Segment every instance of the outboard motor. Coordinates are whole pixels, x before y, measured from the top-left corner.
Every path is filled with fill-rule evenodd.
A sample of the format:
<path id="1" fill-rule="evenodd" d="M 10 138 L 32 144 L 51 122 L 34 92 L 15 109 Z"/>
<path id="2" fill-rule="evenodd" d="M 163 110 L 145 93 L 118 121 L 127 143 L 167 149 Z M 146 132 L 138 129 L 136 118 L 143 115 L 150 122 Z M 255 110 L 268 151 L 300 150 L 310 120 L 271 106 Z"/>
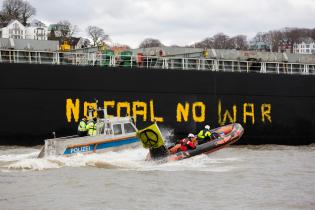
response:
<path id="1" fill-rule="evenodd" d="M 151 148 L 149 149 L 150 155 L 153 160 L 158 160 L 164 158 L 166 158 L 169 154 L 169 152 L 165 145 L 163 145 L 157 148 Z"/>

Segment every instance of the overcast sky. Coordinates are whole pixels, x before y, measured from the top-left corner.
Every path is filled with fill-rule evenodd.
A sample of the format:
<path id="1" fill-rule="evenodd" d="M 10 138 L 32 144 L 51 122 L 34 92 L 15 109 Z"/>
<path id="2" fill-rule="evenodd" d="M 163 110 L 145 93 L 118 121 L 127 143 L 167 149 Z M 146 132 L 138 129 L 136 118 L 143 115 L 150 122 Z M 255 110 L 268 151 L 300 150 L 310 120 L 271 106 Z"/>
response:
<path id="1" fill-rule="evenodd" d="M 48 24 L 57 22 L 60 20 L 68 20 L 72 23 L 79 26 L 81 31 L 80 35 L 85 35 L 86 26 L 93 25 L 103 28 L 105 33 L 109 34 L 113 43 L 127 44 L 132 47 L 137 47 L 141 41 L 147 38 L 154 38 L 159 39 L 164 45 L 185 45 L 200 41 L 217 33 L 222 32 L 230 36 L 241 34 L 247 35 L 248 38 L 252 38 L 257 32 L 265 32 L 271 30 L 280 29 L 286 27 L 296 27 L 315 28 L 315 0 L 28 0 L 37 10 L 37 14 L 35 18 Z"/>

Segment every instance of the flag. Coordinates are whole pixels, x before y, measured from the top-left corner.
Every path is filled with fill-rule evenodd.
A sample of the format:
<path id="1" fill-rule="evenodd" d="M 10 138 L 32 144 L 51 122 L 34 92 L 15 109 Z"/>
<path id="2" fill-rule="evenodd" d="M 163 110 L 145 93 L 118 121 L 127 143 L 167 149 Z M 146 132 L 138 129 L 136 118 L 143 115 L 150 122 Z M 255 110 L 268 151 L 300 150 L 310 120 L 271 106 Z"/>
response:
<path id="1" fill-rule="evenodd" d="M 164 145 L 164 140 L 162 135 L 156 123 L 155 123 L 150 126 L 139 131 L 137 133 L 138 138 L 140 139 L 144 148 L 158 148 Z"/>

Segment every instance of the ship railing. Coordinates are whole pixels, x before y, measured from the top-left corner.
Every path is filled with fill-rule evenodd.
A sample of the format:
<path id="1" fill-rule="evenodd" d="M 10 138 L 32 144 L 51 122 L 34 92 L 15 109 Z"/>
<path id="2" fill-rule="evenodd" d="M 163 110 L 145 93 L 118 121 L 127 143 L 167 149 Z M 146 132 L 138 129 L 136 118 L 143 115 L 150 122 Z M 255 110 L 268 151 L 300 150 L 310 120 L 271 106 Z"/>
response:
<path id="1" fill-rule="evenodd" d="M 286 74 L 315 74 L 315 64 L 279 62 L 274 62 L 237 60 L 232 60 L 212 58 L 194 58 L 178 57 L 174 56 L 170 57 L 164 56 L 161 57 L 157 56 L 122 55 L 116 54 L 86 53 L 60 52 L 34 51 L 26 50 L 18 50 L 0 49 L 0 63 L 17 63 L 40 64 L 69 65 L 78 65 L 82 66 L 86 65 L 93 66 L 99 66 L 105 69 L 109 67 L 121 67 L 126 69 L 135 67 L 139 68 L 158 69 L 191 70 L 206 71 L 229 72 L 250 72 L 263 73 Z"/>

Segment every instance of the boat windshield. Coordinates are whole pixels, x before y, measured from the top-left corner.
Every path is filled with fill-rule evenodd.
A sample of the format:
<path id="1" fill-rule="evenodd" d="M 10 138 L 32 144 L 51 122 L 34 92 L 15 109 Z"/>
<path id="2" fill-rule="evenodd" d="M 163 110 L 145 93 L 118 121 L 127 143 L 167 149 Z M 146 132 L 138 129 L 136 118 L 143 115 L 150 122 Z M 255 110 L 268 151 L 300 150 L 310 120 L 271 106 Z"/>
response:
<path id="1" fill-rule="evenodd" d="M 133 127 L 131 123 L 124 123 L 124 129 L 125 133 L 132 133 L 136 132 L 135 128 Z"/>
<path id="2" fill-rule="evenodd" d="M 122 133 L 122 128 L 121 124 L 114 124 L 113 127 L 114 135 L 121 135 Z"/>

